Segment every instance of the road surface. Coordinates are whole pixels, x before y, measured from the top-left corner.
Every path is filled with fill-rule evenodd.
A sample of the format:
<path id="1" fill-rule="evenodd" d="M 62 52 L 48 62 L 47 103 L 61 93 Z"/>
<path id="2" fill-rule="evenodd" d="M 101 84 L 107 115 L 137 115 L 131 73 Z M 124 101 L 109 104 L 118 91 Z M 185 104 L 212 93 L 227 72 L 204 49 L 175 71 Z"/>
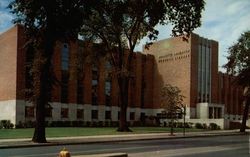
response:
<path id="1" fill-rule="evenodd" d="M 235 136 L 223 136 L 207 137 L 185 138 L 174 139 L 152 140 L 146 140 L 125 142 L 103 143 L 92 144 L 74 145 L 66 145 L 65 147 L 70 151 L 72 156 L 77 155 L 83 155 L 104 153 L 123 152 L 128 153 L 129 157 L 249 157 L 249 135 L 237 135 Z M 0 157 L 54 157 L 58 156 L 58 152 L 64 147 L 62 146 L 47 146 L 43 147 L 22 148 L 4 149 L 0 149 Z"/>

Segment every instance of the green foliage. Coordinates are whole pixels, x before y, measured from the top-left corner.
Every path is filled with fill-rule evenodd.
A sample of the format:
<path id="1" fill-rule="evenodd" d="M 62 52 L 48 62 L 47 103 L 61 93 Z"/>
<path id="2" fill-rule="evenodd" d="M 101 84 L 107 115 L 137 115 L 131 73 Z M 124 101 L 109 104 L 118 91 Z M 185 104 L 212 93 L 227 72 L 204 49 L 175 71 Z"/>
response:
<path id="1" fill-rule="evenodd" d="M 12 121 L 9 120 L 1 120 L 0 123 L 0 129 L 13 129 L 14 128 L 14 124 L 10 122 Z"/>
<path id="2" fill-rule="evenodd" d="M 163 86 L 161 92 L 161 107 L 163 107 L 165 109 L 166 113 L 172 115 L 170 116 L 175 119 L 179 118 L 174 115 L 177 115 L 178 113 L 182 113 L 184 106 L 183 101 L 184 97 L 185 96 L 181 95 L 181 91 L 178 87 L 170 85 L 171 84 L 167 84 Z"/>
<path id="3" fill-rule="evenodd" d="M 219 126 L 215 123 L 210 123 L 209 125 L 209 129 L 214 130 L 220 130 L 221 129 L 220 126 Z"/>
<path id="4" fill-rule="evenodd" d="M 196 123 L 195 126 L 195 128 L 199 129 L 203 129 L 203 124 L 199 123 Z"/>
<path id="5" fill-rule="evenodd" d="M 228 63 L 223 66 L 226 68 L 227 68 L 228 73 L 237 76 L 237 82 L 241 85 L 246 86 L 250 86 L 250 43 L 250 31 L 245 31 L 240 37 L 237 42 L 230 47 L 229 46 L 228 52 L 229 54 L 227 58 L 228 59 Z"/>

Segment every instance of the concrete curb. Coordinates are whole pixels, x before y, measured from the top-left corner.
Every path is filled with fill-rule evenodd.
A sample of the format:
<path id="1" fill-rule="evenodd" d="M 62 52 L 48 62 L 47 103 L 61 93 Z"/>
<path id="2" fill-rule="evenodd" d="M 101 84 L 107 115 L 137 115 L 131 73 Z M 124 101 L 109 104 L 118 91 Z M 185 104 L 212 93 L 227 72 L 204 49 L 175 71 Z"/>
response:
<path id="1" fill-rule="evenodd" d="M 128 154 L 126 153 L 111 153 L 107 154 L 101 154 L 87 155 L 73 156 L 76 157 L 128 157 Z"/>
<path id="2" fill-rule="evenodd" d="M 10 143 L 6 143 L 5 145 L 0 145 L 0 149 L 19 148 L 35 147 L 48 146 L 56 146 L 71 145 L 86 144 L 103 143 L 122 142 L 130 141 L 147 140 L 152 140 L 167 139 L 172 140 L 170 139 L 190 138 L 208 137 L 219 136 L 231 136 L 244 135 L 248 135 L 248 133 L 233 132 L 229 132 L 223 133 L 224 132 L 218 133 L 214 133 L 198 133 L 197 134 L 182 136 L 184 135 L 170 136 L 169 133 L 167 137 L 166 134 L 160 134 L 152 136 L 150 136 L 150 134 L 143 136 L 136 137 L 136 135 L 130 137 L 128 136 L 120 137 L 116 136 L 112 138 L 112 137 L 107 138 L 103 138 L 97 139 L 99 138 L 93 139 L 82 139 L 74 140 L 76 139 L 68 140 L 69 139 L 51 140 L 50 142 L 46 143 L 31 143 L 33 142 L 26 140 L 28 141 L 21 142 L 18 144 L 11 145 Z"/>

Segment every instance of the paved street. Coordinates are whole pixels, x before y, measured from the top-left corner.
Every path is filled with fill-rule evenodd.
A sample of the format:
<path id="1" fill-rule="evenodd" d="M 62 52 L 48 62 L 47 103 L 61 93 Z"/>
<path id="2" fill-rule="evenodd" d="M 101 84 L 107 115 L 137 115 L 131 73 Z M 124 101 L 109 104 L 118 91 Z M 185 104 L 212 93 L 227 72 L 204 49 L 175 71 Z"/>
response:
<path id="1" fill-rule="evenodd" d="M 65 146 L 70 151 L 73 156 L 75 155 L 104 153 L 121 152 L 129 153 L 129 157 L 192 157 L 196 156 L 209 157 L 217 157 L 215 156 L 224 157 L 249 157 L 249 139 L 248 135 L 237 135 L 235 136 L 222 136 L 206 137 L 184 138 L 175 139 L 153 140 L 147 140 L 124 142 L 102 143 L 93 144 L 71 145 Z M 46 147 L 21 148 L 5 149 L 0 149 L 0 157 L 56 157 L 58 153 L 64 146 L 46 146 Z"/>

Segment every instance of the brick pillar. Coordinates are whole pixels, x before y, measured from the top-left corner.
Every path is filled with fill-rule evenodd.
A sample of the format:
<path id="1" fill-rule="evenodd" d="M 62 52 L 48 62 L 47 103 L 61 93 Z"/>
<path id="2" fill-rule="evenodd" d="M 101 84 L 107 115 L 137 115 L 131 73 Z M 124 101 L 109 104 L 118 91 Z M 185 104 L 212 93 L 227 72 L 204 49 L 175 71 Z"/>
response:
<path id="1" fill-rule="evenodd" d="M 142 83 L 142 54 L 138 53 L 136 55 L 135 61 L 136 59 L 135 70 L 135 84 L 134 103 L 135 107 L 136 107 L 140 108 L 141 106 L 141 95 L 142 89 L 141 91 L 142 85 L 141 87 Z"/>
<path id="2" fill-rule="evenodd" d="M 56 42 L 56 45 L 54 49 L 53 62 L 53 67 L 54 75 L 58 81 L 61 81 L 61 55 L 62 43 L 60 42 Z M 61 100 L 61 87 L 59 83 L 56 83 L 53 87 L 51 93 L 52 98 L 51 99 L 52 102 L 60 102 Z"/>
<path id="3" fill-rule="evenodd" d="M 77 58 L 78 46 L 77 42 L 72 42 L 71 40 L 69 47 L 69 73 L 68 90 L 68 102 L 71 103 L 77 103 Z"/>

